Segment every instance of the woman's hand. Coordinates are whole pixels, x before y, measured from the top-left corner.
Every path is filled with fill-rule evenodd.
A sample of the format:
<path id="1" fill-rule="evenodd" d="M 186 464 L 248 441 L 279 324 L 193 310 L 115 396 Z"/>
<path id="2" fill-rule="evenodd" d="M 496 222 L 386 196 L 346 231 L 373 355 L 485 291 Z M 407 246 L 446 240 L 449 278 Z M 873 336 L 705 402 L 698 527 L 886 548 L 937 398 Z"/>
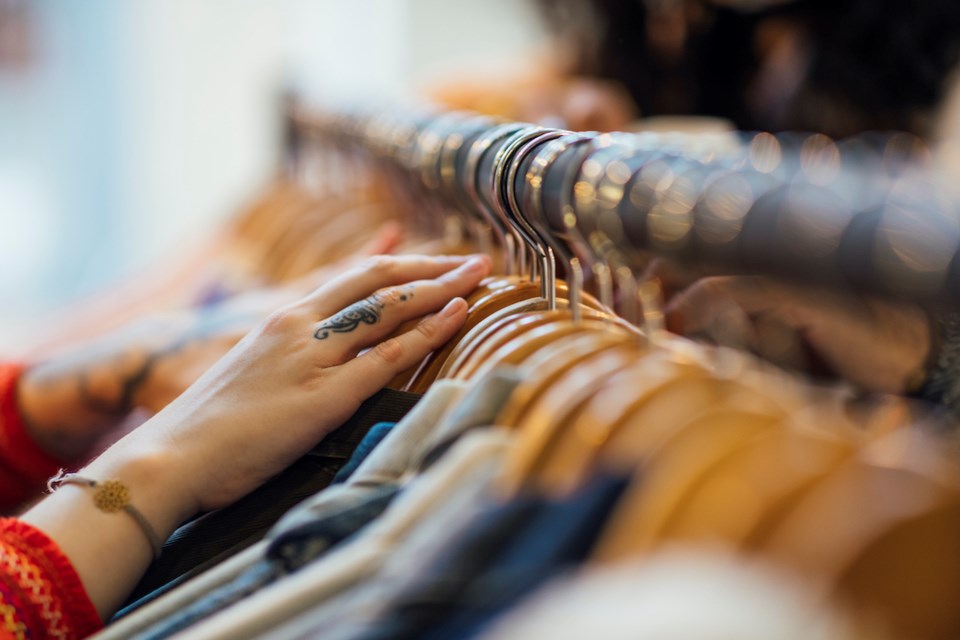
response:
<path id="1" fill-rule="evenodd" d="M 153 447 L 177 452 L 181 477 L 188 480 L 187 492 L 196 498 L 195 510 L 210 510 L 233 502 L 288 465 L 343 422 L 370 396 L 401 372 L 413 366 L 454 334 L 465 318 L 466 304 L 460 297 L 473 290 L 490 269 L 486 258 L 381 257 L 343 275 L 299 302 L 273 314 L 195 384 L 154 419 L 148 430 L 130 437 L 148 440 Z M 421 318 L 415 328 L 394 338 L 388 338 L 402 323 Z"/>
<path id="2" fill-rule="evenodd" d="M 71 352 L 56 355 L 29 367 L 21 377 L 18 392 L 20 411 L 32 436 L 45 451 L 57 458 L 68 461 L 104 448 L 119 436 L 118 428 L 133 409 L 144 409 L 149 416 L 159 411 L 178 396 L 272 311 L 299 299 L 375 254 L 393 249 L 398 238 L 396 230 L 389 227 L 355 256 L 322 268 L 281 287 L 267 287 L 242 293 L 211 306 L 152 316 L 100 337 Z"/>
<path id="3" fill-rule="evenodd" d="M 378 257 L 342 275 L 300 301 L 277 311 L 233 348 L 180 397 L 138 429 L 124 437 L 79 473 L 98 480 L 119 479 L 129 487 L 132 502 L 163 539 L 188 517 L 200 511 L 222 507 L 242 497 L 293 462 L 349 417 L 365 399 L 448 340 L 465 321 L 466 303 L 460 298 L 473 290 L 490 269 L 487 258 Z M 100 614 L 106 616 L 120 604 L 150 561 L 152 551 L 144 534 L 128 515 L 98 512 L 86 490 L 68 484 L 27 512 L 22 518 L 50 535 L 70 558 Z M 415 328 L 390 338 L 404 322 L 420 319 Z"/>
<path id="4" fill-rule="evenodd" d="M 837 292 L 786 284 L 759 277 L 708 277 L 697 280 L 672 298 L 666 306 L 668 327 L 677 332 L 689 335 L 704 335 L 719 343 L 749 349 L 780 364 L 802 369 L 809 367 L 809 350 L 833 373 L 869 391 L 899 393 L 909 390 L 921 376 L 931 349 L 930 325 L 926 313 L 918 306 L 844 292 Z"/>

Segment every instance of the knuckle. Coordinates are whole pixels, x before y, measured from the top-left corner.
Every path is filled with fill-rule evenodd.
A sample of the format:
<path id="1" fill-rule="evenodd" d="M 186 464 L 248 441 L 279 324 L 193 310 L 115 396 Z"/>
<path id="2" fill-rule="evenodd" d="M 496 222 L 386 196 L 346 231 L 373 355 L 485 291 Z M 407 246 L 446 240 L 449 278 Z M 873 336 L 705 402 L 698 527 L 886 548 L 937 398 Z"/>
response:
<path id="1" fill-rule="evenodd" d="M 432 318 L 425 318 L 416 325 L 416 329 L 422 336 L 431 341 L 436 338 L 438 331 L 438 327 L 436 321 Z"/>
<path id="2" fill-rule="evenodd" d="M 387 277 L 393 272 L 395 265 L 395 260 L 389 256 L 381 255 L 368 257 L 363 263 L 361 267 L 363 270 L 377 276 Z"/>
<path id="3" fill-rule="evenodd" d="M 376 302 L 385 306 L 398 304 L 397 303 L 401 300 L 402 292 L 398 287 L 390 287 L 376 292 L 373 296 Z"/>
<path id="4" fill-rule="evenodd" d="M 263 327 L 264 331 L 268 333 L 281 333 L 286 332 L 296 327 L 299 323 L 299 314 L 294 310 L 290 308 L 285 308 L 273 312 L 264 320 Z"/>
<path id="5" fill-rule="evenodd" d="M 436 281 L 442 284 L 447 285 L 455 284 L 459 283 L 465 279 L 463 272 L 458 269 L 453 269 L 448 271 L 436 278 Z"/>
<path id="6" fill-rule="evenodd" d="M 403 355 L 403 348 L 400 342 L 395 338 L 391 338 L 378 344 L 374 349 L 374 353 L 377 358 L 388 365 L 393 365 L 399 362 Z"/>

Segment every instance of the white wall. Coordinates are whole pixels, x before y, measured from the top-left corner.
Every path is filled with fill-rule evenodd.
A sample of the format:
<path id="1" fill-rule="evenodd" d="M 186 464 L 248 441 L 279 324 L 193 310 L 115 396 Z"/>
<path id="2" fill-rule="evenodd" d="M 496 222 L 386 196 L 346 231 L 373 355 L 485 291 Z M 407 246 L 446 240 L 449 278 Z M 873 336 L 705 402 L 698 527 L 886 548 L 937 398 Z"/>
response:
<path id="1" fill-rule="evenodd" d="M 278 99 L 283 88 L 295 87 L 313 98 L 335 102 L 358 100 L 391 101 L 409 97 L 420 80 L 471 60 L 508 58 L 540 43 L 541 36 L 524 0 L 82 0 L 11 0 L 28 3 L 38 54 L 25 72 L 11 73 L 0 67 L 0 299 L 6 301 L 0 314 L 0 348 L 35 316 L 176 253 L 178 247 L 222 219 L 267 181 L 277 166 L 280 141 Z"/>

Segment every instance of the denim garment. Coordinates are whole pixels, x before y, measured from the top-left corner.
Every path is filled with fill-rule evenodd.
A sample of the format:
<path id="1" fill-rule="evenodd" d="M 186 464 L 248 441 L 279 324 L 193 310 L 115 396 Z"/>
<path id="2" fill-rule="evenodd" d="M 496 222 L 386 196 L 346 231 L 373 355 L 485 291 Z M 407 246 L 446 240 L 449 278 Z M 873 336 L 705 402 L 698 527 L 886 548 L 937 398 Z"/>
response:
<path id="1" fill-rule="evenodd" d="M 376 576 L 342 593 L 305 615 L 322 624 L 325 634 L 337 639 L 344 630 L 356 626 L 358 621 L 368 619 L 380 610 L 381 603 L 393 597 L 410 574 L 415 574 L 453 533 L 461 528 L 459 522 L 457 526 L 446 525 L 433 531 L 428 527 L 422 527 L 423 541 L 412 535 L 388 557 Z M 448 449 L 472 431 L 482 428 L 487 432 L 509 397 L 521 380 L 518 369 L 503 367 L 482 379 L 467 390 L 457 402 L 453 404 L 430 434 L 411 463 L 418 472 L 425 470 L 442 458 Z M 471 509 L 462 509 L 462 513 L 472 513 L 479 509 L 479 504 L 474 504 Z M 412 568 L 405 560 L 405 556 L 415 559 Z"/>
<path id="2" fill-rule="evenodd" d="M 338 471 L 331 484 L 333 485 L 345 483 L 355 471 L 391 431 L 395 427 L 396 423 L 390 422 L 382 422 L 373 426 L 360 443 L 348 462 Z"/>
<path id="3" fill-rule="evenodd" d="M 360 442 L 373 425 L 382 422 L 397 422 L 419 401 L 420 395 L 385 389 L 365 401 L 354 415 L 322 441 L 311 451 L 280 474 L 232 505 L 203 515 L 178 528 L 165 544 L 161 555 L 149 568 L 128 599 L 128 604 L 113 619 L 118 619 L 158 597 L 215 562 L 220 562 L 255 543 L 292 507 L 330 485 L 337 472 L 349 459 Z"/>
<path id="4" fill-rule="evenodd" d="M 479 501 L 478 495 L 486 491 L 513 436 L 502 429 L 471 433 L 458 443 L 431 469 L 411 481 L 381 516 L 371 523 L 359 534 L 301 570 L 293 573 L 212 617 L 197 624 L 188 631 L 190 637 L 217 638 L 251 638 L 263 633 L 272 638 L 279 626 L 320 604 L 328 602 L 376 577 L 377 572 L 404 544 L 425 528 L 434 530 L 438 526 L 447 531 L 455 529 L 475 512 Z"/>
<path id="5" fill-rule="evenodd" d="M 465 384 L 442 381 L 433 385 L 412 410 L 401 419 L 393 431 L 370 456 L 373 460 L 365 460 L 346 483 L 329 487 L 304 501 L 283 517 L 267 535 L 267 539 L 301 523 L 310 521 L 327 513 L 337 512 L 363 500 L 367 491 L 382 484 L 391 484 L 404 475 L 417 446 L 434 427 L 447 408 L 465 389 Z M 212 591 L 230 582 L 265 557 L 267 543 L 257 543 L 256 547 L 251 547 L 256 553 L 227 558 L 223 563 L 212 561 L 181 578 L 176 588 L 148 603 L 144 610 L 125 617 L 121 624 L 108 626 L 101 634 L 104 640 L 124 640 L 176 613 Z M 195 581 L 186 578 L 199 577 Z"/>
<path id="6" fill-rule="evenodd" d="M 143 640 L 156 640 L 169 637 L 179 632 L 252 594 L 288 574 L 301 568 L 330 548 L 359 531 L 368 523 L 381 514 L 399 491 L 399 486 L 383 485 L 368 493 L 364 501 L 284 533 L 272 541 L 264 558 L 235 579 L 213 591 L 134 637 Z"/>
<path id="7" fill-rule="evenodd" d="M 434 640 L 472 637 L 509 606 L 556 574 L 585 560 L 627 484 L 627 478 L 600 476 L 568 499 L 553 501 L 524 498 L 495 508 L 475 521 L 468 533 L 450 544 L 441 557 L 425 570 L 418 580 L 404 589 L 386 615 L 356 637 L 368 640 L 413 638 Z"/>
<path id="8" fill-rule="evenodd" d="M 442 381 L 432 386 L 419 403 L 385 436 L 383 440 L 358 467 L 347 482 L 331 487 L 312 496 L 283 516 L 266 536 L 272 538 L 287 530 L 321 517 L 331 509 L 340 509 L 344 503 L 351 504 L 361 499 L 370 488 L 386 484 L 396 484 L 414 468 L 425 442 L 451 404 L 459 398 L 466 388 L 462 382 Z"/>

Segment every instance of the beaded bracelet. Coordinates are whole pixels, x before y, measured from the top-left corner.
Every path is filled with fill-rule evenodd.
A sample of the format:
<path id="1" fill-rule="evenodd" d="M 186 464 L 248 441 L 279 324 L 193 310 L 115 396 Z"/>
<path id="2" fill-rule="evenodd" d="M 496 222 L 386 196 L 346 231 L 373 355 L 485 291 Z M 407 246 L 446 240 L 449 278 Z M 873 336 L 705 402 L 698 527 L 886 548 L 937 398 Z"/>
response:
<path id="1" fill-rule="evenodd" d="M 48 481 L 48 489 L 52 492 L 66 484 L 72 484 L 94 490 L 93 498 L 95 507 L 105 513 L 114 513 L 123 511 L 130 515 L 145 534 L 152 548 L 155 558 L 159 557 L 162 551 L 163 541 L 140 511 L 130 503 L 130 491 L 124 483 L 118 480 L 109 480 L 101 482 L 74 474 L 67 474 L 62 470 Z"/>

